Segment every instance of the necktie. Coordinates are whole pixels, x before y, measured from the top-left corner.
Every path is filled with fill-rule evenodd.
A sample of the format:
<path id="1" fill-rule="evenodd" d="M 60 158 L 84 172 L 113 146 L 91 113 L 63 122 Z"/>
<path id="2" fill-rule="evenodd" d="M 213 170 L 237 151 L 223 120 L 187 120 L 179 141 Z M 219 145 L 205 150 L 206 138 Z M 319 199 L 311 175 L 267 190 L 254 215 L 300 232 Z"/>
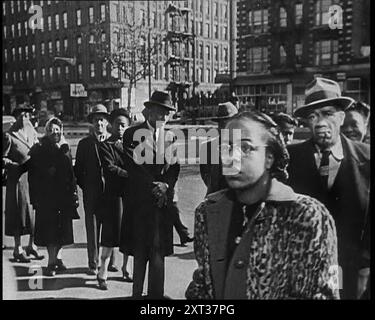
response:
<path id="1" fill-rule="evenodd" d="M 319 169 L 319 173 L 321 177 L 322 183 L 326 190 L 328 189 L 328 185 L 329 169 L 329 156 L 331 152 L 330 150 L 324 150 L 323 152 L 322 150 L 322 155 Z"/>

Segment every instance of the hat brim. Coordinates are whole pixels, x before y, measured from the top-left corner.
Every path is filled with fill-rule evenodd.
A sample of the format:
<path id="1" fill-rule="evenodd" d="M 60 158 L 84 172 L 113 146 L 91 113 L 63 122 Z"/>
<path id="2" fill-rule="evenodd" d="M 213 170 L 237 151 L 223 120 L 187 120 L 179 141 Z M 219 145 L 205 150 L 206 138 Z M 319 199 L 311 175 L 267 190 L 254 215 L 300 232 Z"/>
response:
<path id="1" fill-rule="evenodd" d="M 96 112 L 94 113 L 90 113 L 87 117 L 88 121 L 91 122 L 93 117 L 96 115 L 101 115 L 105 116 L 107 120 L 109 120 L 109 116 L 111 116 L 107 113 L 103 112 Z"/>
<path id="2" fill-rule="evenodd" d="M 23 108 L 17 108 L 13 110 L 12 115 L 14 116 L 22 112 L 27 112 L 31 113 L 34 112 L 35 109 L 33 108 L 25 107 Z"/>
<path id="3" fill-rule="evenodd" d="M 214 122 L 219 122 L 224 120 L 228 120 L 234 116 L 226 116 L 224 117 L 217 117 L 207 118 L 207 120 L 216 121 Z"/>
<path id="4" fill-rule="evenodd" d="M 325 99 L 312 102 L 312 103 L 302 106 L 299 108 L 295 110 L 294 115 L 296 117 L 305 118 L 314 110 L 328 105 L 332 105 L 339 108 L 343 111 L 345 111 L 355 100 L 349 97 L 339 97 L 337 98 Z"/>
<path id="5" fill-rule="evenodd" d="M 175 111 L 175 108 L 172 106 L 164 104 L 154 101 L 146 101 L 144 104 L 144 105 L 146 108 L 150 108 L 153 105 L 157 105 L 165 108 L 172 111 Z"/>

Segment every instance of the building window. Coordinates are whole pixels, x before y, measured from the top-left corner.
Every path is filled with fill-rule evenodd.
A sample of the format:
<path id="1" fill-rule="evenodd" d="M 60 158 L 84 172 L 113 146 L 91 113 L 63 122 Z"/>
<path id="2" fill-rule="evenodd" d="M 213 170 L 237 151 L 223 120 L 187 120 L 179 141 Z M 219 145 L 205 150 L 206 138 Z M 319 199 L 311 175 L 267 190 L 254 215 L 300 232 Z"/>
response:
<path id="1" fill-rule="evenodd" d="M 59 66 L 58 65 L 56 69 L 57 73 L 57 77 L 59 81 L 61 78 L 61 67 Z"/>
<path id="2" fill-rule="evenodd" d="M 65 66 L 65 79 L 68 80 L 69 80 L 69 73 L 70 75 L 69 70 L 69 66 Z"/>
<path id="3" fill-rule="evenodd" d="M 81 26 L 81 11 L 79 8 L 76 12 L 76 18 L 77 26 Z"/>
<path id="4" fill-rule="evenodd" d="M 208 15 L 210 14 L 210 5 L 209 1 L 204 1 L 205 5 L 205 14 Z"/>
<path id="5" fill-rule="evenodd" d="M 319 26 L 328 24 L 329 18 L 330 18 L 329 7 L 339 2 L 339 0 L 316 0 L 315 5 L 315 25 Z"/>
<path id="6" fill-rule="evenodd" d="M 53 17 L 49 16 L 47 18 L 47 23 L 48 31 L 51 31 L 52 29 L 52 18 Z"/>
<path id="7" fill-rule="evenodd" d="M 23 71 L 19 71 L 19 78 L 20 82 L 23 82 Z"/>
<path id="8" fill-rule="evenodd" d="M 105 4 L 102 4 L 100 8 L 101 16 L 101 21 L 105 21 L 106 19 Z"/>
<path id="9" fill-rule="evenodd" d="M 215 62 L 218 62 L 219 60 L 219 47 L 217 46 L 215 46 L 214 50 L 215 54 L 214 58 L 215 56 Z"/>
<path id="10" fill-rule="evenodd" d="M 49 54 L 52 55 L 53 54 L 52 41 L 50 41 L 48 42 L 48 46 Z"/>
<path id="11" fill-rule="evenodd" d="M 67 27 L 67 12 L 64 12 L 63 15 L 63 25 L 66 30 Z"/>
<path id="12" fill-rule="evenodd" d="M 68 47 L 68 39 L 66 38 L 64 38 L 63 43 L 64 52 L 67 53 Z"/>
<path id="13" fill-rule="evenodd" d="M 286 63 L 286 53 L 285 49 L 283 45 L 280 45 L 279 49 L 280 63 L 282 65 Z"/>
<path id="14" fill-rule="evenodd" d="M 24 26 L 25 32 L 25 36 L 29 35 L 28 34 L 28 21 L 25 21 Z"/>
<path id="15" fill-rule="evenodd" d="M 89 7 L 89 22 L 90 24 L 94 23 L 94 9 L 93 7 Z"/>
<path id="16" fill-rule="evenodd" d="M 21 37 L 21 23 L 19 23 L 21 22 L 17 23 L 17 26 L 18 36 Z"/>
<path id="17" fill-rule="evenodd" d="M 3 16 L 6 16 L 6 4 L 4 0 L 3 3 Z"/>
<path id="18" fill-rule="evenodd" d="M 216 2 L 214 2 L 213 7 L 214 17 L 219 17 L 218 7 L 218 3 Z"/>
<path id="19" fill-rule="evenodd" d="M 32 44 L 32 48 L 31 46 L 32 50 L 32 57 L 35 58 L 36 56 L 35 44 Z"/>
<path id="20" fill-rule="evenodd" d="M 327 65 L 336 65 L 338 62 L 338 40 L 322 40 L 324 41 L 319 41 L 315 42 L 315 64 L 316 66 Z"/>
<path id="21" fill-rule="evenodd" d="M 59 14 L 56 14 L 55 17 L 55 26 L 56 30 L 59 30 Z"/>
<path id="22" fill-rule="evenodd" d="M 280 7 L 279 12 L 279 21 L 280 27 L 286 27 L 287 25 L 287 13 L 284 7 Z"/>
<path id="23" fill-rule="evenodd" d="M 208 39 L 210 36 L 210 25 L 211 24 L 207 23 L 205 25 L 205 34 Z"/>
<path id="24" fill-rule="evenodd" d="M 53 81 L 53 67 L 49 67 L 49 80 L 52 81 Z"/>
<path id="25" fill-rule="evenodd" d="M 268 68 L 268 51 L 267 47 L 255 47 L 251 48 L 247 48 L 247 71 L 250 72 L 255 73 L 266 72 Z"/>
<path id="26" fill-rule="evenodd" d="M 248 16 L 249 23 L 250 29 L 252 33 L 262 33 L 267 32 L 268 24 L 268 10 L 266 9 L 263 9 L 259 10 L 249 11 Z"/>
<path id="27" fill-rule="evenodd" d="M 210 47 L 208 44 L 206 47 L 206 54 L 207 60 L 211 60 L 210 51 Z"/>
<path id="28" fill-rule="evenodd" d="M 104 32 L 102 32 L 101 36 L 101 40 L 102 42 L 106 42 L 106 33 Z"/>
<path id="29" fill-rule="evenodd" d="M 203 60 L 203 45 L 201 42 L 199 45 L 199 58 Z"/>
<path id="30" fill-rule="evenodd" d="M 219 37 L 219 29 L 218 24 L 215 24 L 214 27 L 214 35 L 215 39 L 218 39 Z"/>
<path id="31" fill-rule="evenodd" d="M 36 69 L 32 69 L 32 72 L 33 80 L 36 81 Z"/>
<path id="32" fill-rule="evenodd" d="M 226 18 L 227 20 L 228 16 L 227 4 L 223 4 L 222 11 L 223 9 L 222 14 L 224 18 L 225 20 Z"/>
<path id="33" fill-rule="evenodd" d="M 295 4 L 295 24 L 297 25 L 302 23 L 303 13 L 303 5 L 302 3 L 299 3 Z"/>
<path id="34" fill-rule="evenodd" d="M 45 44 L 43 41 L 41 44 L 41 54 L 44 55 L 45 55 Z"/>
<path id="35" fill-rule="evenodd" d="M 295 46 L 295 50 L 296 64 L 301 64 L 302 58 L 302 44 L 300 43 L 296 43 Z"/>
<path id="36" fill-rule="evenodd" d="M 8 82 L 9 78 L 8 72 L 5 72 L 5 81 Z"/>
<path id="37" fill-rule="evenodd" d="M 209 68 L 207 68 L 206 71 L 206 78 L 207 82 L 209 82 L 210 84 L 211 80 L 211 73 Z"/>
<path id="38" fill-rule="evenodd" d="M 80 52 L 81 52 L 82 48 L 82 38 L 83 37 L 79 36 L 77 38 L 77 51 Z"/>
<path id="39" fill-rule="evenodd" d="M 42 82 L 45 82 L 46 80 L 46 72 L 45 68 L 42 68 Z"/>
<path id="40" fill-rule="evenodd" d="M 3 26 L 4 38 L 5 40 L 7 37 L 7 27 L 5 26 Z"/>
<path id="41" fill-rule="evenodd" d="M 6 64 L 8 62 L 8 58 L 7 49 L 4 49 L 4 60 Z"/>
<path id="42" fill-rule="evenodd" d="M 60 40 L 56 40 L 55 42 L 56 52 L 57 55 L 60 55 Z"/>
<path id="43" fill-rule="evenodd" d="M 15 36 L 15 27 L 13 23 L 11 26 L 11 33 L 13 39 Z"/>
<path id="44" fill-rule="evenodd" d="M 24 48 L 25 54 L 25 59 L 28 60 L 29 56 L 28 46 L 25 46 L 25 50 Z"/>
<path id="45" fill-rule="evenodd" d="M 227 26 L 223 26 L 223 38 L 224 40 L 228 40 L 228 30 Z"/>
<path id="46" fill-rule="evenodd" d="M 27 11 L 27 1 L 25 0 L 23 1 L 24 5 L 24 11 Z"/>
<path id="47" fill-rule="evenodd" d="M 29 77 L 30 79 L 29 74 L 29 70 L 26 70 L 26 81 L 29 82 Z"/>
<path id="48" fill-rule="evenodd" d="M 18 49 L 19 61 L 23 60 L 22 59 L 22 47 L 19 47 Z"/>
<path id="49" fill-rule="evenodd" d="M 78 64 L 78 79 L 81 80 L 82 80 L 82 64 Z"/>
<path id="50" fill-rule="evenodd" d="M 96 63 L 92 62 L 90 64 L 90 77 L 93 78 L 95 77 L 95 64 Z"/>
<path id="51" fill-rule="evenodd" d="M 107 64 L 104 60 L 102 63 L 102 76 L 103 78 L 107 76 Z"/>
<path id="52" fill-rule="evenodd" d="M 11 14 L 14 14 L 14 1 L 10 1 L 11 10 Z"/>
<path id="53" fill-rule="evenodd" d="M 228 63 L 228 49 L 229 48 L 225 47 L 223 49 L 223 61 L 224 63 Z"/>

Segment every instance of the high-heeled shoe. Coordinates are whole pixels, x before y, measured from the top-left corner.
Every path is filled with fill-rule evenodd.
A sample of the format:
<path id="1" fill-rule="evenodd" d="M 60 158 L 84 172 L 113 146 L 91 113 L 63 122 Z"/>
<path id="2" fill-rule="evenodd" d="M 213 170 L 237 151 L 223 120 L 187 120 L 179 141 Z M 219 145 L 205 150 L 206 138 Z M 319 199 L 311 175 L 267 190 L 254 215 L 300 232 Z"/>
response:
<path id="1" fill-rule="evenodd" d="M 119 270 L 116 265 L 111 264 L 107 266 L 109 267 L 106 269 L 110 272 L 118 272 Z"/>
<path id="2" fill-rule="evenodd" d="M 194 241 L 194 237 L 190 237 L 189 234 L 188 230 L 186 229 L 187 230 L 183 230 L 183 232 L 178 236 L 180 236 L 180 240 L 181 246 L 185 246 L 187 242 L 192 242 Z"/>
<path id="3" fill-rule="evenodd" d="M 31 259 L 26 256 L 25 252 L 19 253 L 17 253 L 13 252 L 13 256 L 15 261 L 17 262 L 24 263 L 30 263 L 31 261 Z"/>
<path id="4" fill-rule="evenodd" d="M 57 259 L 56 266 L 57 267 L 56 270 L 59 271 L 66 271 L 68 269 L 64 263 L 63 263 L 62 259 Z"/>
<path id="5" fill-rule="evenodd" d="M 104 279 L 102 279 L 98 276 L 100 275 L 97 275 L 97 279 L 99 287 L 99 289 L 104 290 L 108 290 L 108 288 L 107 281 Z"/>
<path id="6" fill-rule="evenodd" d="M 133 278 L 130 276 L 128 272 L 123 272 L 122 281 L 131 283 L 132 281 L 133 283 Z"/>
<path id="7" fill-rule="evenodd" d="M 55 265 L 48 265 L 45 271 L 45 275 L 49 277 L 54 277 L 56 274 L 57 266 Z"/>
<path id="8" fill-rule="evenodd" d="M 31 247 L 27 247 L 26 250 L 27 257 L 28 256 L 34 255 L 32 256 L 34 256 L 36 260 L 42 260 L 44 259 L 44 255 L 40 255 L 35 249 Z"/>

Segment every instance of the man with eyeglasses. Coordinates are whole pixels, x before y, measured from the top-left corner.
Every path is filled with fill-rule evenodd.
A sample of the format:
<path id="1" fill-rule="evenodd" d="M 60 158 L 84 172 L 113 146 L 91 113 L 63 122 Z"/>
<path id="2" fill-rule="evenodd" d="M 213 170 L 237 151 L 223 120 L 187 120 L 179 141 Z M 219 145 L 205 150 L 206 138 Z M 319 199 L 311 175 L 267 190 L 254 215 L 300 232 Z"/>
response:
<path id="1" fill-rule="evenodd" d="M 296 192 L 309 195 L 321 201 L 328 209 L 334 218 L 337 230 L 338 244 L 338 259 L 342 277 L 340 295 L 342 299 L 355 299 L 359 297 L 366 286 L 362 278 L 369 276 L 369 241 L 364 241 L 370 237 L 365 232 L 369 211 L 368 212 L 370 184 L 370 157 L 369 146 L 362 143 L 353 142 L 340 133 L 340 128 L 344 121 L 346 109 L 353 103 L 353 99 L 341 96 L 340 86 L 334 81 L 323 78 L 317 78 L 307 86 L 305 105 L 295 110 L 295 116 L 306 120 L 312 133 L 312 138 L 302 143 L 288 146 L 290 156 L 289 175 L 289 183 Z"/>

